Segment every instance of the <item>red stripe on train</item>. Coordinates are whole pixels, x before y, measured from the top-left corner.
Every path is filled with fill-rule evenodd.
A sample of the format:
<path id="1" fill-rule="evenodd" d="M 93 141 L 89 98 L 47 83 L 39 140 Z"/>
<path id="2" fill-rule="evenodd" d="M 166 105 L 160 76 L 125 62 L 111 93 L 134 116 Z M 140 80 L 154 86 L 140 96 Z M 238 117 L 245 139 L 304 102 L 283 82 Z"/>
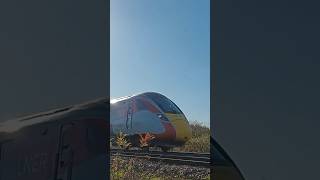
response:
<path id="1" fill-rule="evenodd" d="M 154 113 L 160 113 L 160 112 L 156 107 L 146 100 L 144 99 L 142 99 L 142 101 L 146 108 L 150 111 Z"/>
<path id="2" fill-rule="evenodd" d="M 165 132 L 161 134 L 155 134 L 156 139 L 161 140 L 171 140 L 175 139 L 176 135 L 176 132 L 174 128 L 170 123 L 162 122 L 163 125 L 165 129 Z"/>

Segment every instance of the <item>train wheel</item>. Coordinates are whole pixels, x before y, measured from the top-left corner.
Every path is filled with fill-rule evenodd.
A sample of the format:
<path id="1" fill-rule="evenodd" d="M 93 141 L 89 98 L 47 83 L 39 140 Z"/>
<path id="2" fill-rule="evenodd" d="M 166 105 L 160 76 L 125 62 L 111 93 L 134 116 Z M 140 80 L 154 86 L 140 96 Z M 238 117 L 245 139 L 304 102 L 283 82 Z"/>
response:
<path id="1" fill-rule="evenodd" d="M 160 147 L 163 152 L 166 152 L 170 150 L 170 148 L 168 147 L 162 146 Z"/>

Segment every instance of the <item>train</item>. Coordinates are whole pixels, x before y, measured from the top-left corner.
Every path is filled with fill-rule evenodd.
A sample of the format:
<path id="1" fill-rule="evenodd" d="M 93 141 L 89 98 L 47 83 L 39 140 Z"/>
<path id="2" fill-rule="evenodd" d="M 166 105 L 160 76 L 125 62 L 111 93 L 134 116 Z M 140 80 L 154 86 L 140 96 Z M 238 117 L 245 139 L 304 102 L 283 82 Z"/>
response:
<path id="1" fill-rule="evenodd" d="M 139 135 L 150 134 L 154 137 L 149 143 L 149 147 L 156 147 L 160 148 L 164 151 L 167 151 L 174 147 L 182 146 L 192 137 L 192 130 L 186 117 L 179 107 L 175 103 L 165 96 L 159 93 L 153 92 L 146 92 L 135 95 L 117 98 L 110 101 L 110 137 L 116 137 L 120 133 L 126 134 L 130 143 L 131 143 L 133 147 L 139 147 Z"/>
<path id="2" fill-rule="evenodd" d="M 141 94 L 119 98 L 109 101 L 109 98 L 105 98 L 27 116 L 18 118 L 0 123 L 0 180 L 31 180 L 40 179 L 57 180 L 104 179 L 109 177 L 107 167 L 110 160 L 108 154 L 108 139 L 110 135 L 114 135 L 120 132 L 125 133 L 134 138 L 139 134 L 150 133 L 156 136 L 151 145 L 161 147 L 165 149 L 182 145 L 191 138 L 191 129 L 185 116 L 176 104 L 166 97 L 158 93 L 149 92 Z M 219 144 L 211 136 L 210 141 L 211 147 L 213 174 L 214 179 L 237 180 L 244 180 L 243 176 L 235 164 Z M 110 109 L 110 117 L 108 113 Z"/>
<path id="3" fill-rule="evenodd" d="M 102 179 L 108 178 L 107 167 L 108 160 L 107 151 L 109 134 L 108 113 L 110 103 L 109 98 L 103 98 L 88 102 L 31 115 L 10 120 L 0 123 L 0 180 L 45 180 L 67 180 Z"/>

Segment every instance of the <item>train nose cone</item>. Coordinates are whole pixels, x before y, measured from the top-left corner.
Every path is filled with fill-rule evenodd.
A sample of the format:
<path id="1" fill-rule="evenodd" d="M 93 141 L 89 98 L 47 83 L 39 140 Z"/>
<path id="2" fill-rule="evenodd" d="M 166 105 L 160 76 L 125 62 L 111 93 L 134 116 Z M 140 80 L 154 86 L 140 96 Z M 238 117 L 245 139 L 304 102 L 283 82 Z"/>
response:
<path id="1" fill-rule="evenodd" d="M 176 141 L 180 142 L 184 142 L 183 143 L 191 139 L 192 133 L 191 129 L 188 122 L 187 121 L 183 115 L 179 114 L 166 114 L 166 115 L 174 127 L 176 132 Z"/>

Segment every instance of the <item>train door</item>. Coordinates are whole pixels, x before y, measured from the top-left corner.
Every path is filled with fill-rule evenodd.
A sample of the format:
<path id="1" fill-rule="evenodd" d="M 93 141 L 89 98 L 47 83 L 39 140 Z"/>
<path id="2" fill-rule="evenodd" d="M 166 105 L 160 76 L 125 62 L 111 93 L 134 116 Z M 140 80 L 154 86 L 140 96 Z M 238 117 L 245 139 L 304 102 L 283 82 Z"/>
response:
<path id="1" fill-rule="evenodd" d="M 56 176 L 55 180 L 71 180 L 72 176 L 72 170 L 73 162 L 74 150 L 72 147 L 72 139 L 74 127 L 74 123 L 69 123 L 62 125 L 60 131 L 60 137 L 58 150 L 58 154 L 56 168 Z"/>
<path id="2" fill-rule="evenodd" d="M 56 178 L 53 180 L 69 180 L 92 179 L 103 179 L 106 175 L 106 155 L 107 143 L 106 139 L 107 135 L 107 128 L 106 121 L 101 119 L 89 118 L 84 119 L 79 119 L 69 123 L 63 124 L 60 129 L 60 144 L 59 142 L 56 170 Z"/>
<path id="3" fill-rule="evenodd" d="M 56 152 L 58 148 L 57 143 L 58 138 L 59 138 L 57 133 L 58 129 L 55 124 L 47 123 L 42 124 L 38 124 L 30 127 L 26 127 L 18 131 L 8 134 L 2 134 L 1 138 L 1 148 L 0 171 L 0 180 L 25 180 L 48 179 L 52 180 L 55 175 L 53 170 L 55 169 Z"/>
<path id="4" fill-rule="evenodd" d="M 133 102 L 134 101 L 130 100 L 129 99 L 128 104 L 127 116 L 126 121 L 126 127 L 128 130 L 132 129 L 132 125 L 133 113 Z"/>

